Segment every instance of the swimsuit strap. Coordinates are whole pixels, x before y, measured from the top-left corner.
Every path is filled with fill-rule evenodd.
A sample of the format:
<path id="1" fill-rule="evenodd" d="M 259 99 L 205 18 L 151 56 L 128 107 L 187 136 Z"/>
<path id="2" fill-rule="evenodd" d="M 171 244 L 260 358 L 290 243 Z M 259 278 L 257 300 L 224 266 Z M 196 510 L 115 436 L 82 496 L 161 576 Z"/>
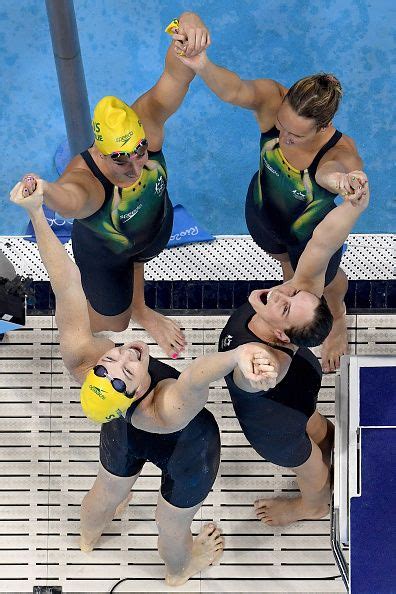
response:
<path id="1" fill-rule="evenodd" d="M 133 402 L 127 410 L 125 417 L 128 422 L 131 422 L 131 418 L 137 407 L 151 391 L 155 386 L 157 383 L 156 381 L 149 372 L 150 378 L 150 383 L 149 387 L 146 391 L 142 396 L 142 397 L 137 400 Z"/>
<path id="2" fill-rule="evenodd" d="M 108 191 L 113 191 L 114 185 L 104 175 L 98 167 L 92 157 L 88 150 L 87 150 L 79 154 L 83 159 L 97 179 L 102 183 L 104 189 L 107 197 Z"/>
<path id="3" fill-rule="evenodd" d="M 310 176 L 314 178 L 316 173 L 317 168 L 320 161 L 324 154 L 330 149 L 339 141 L 342 136 L 341 132 L 336 129 L 332 136 L 322 148 L 318 152 L 308 169 Z"/>

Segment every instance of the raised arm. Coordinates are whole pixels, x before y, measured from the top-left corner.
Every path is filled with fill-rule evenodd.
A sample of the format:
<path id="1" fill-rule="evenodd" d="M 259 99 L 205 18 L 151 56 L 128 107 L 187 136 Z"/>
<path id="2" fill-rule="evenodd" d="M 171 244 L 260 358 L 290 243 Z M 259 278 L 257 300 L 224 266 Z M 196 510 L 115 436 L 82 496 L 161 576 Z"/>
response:
<path id="1" fill-rule="evenodd" d="M 155 422 L 167 432 L 179 430 L 187 425 L 205 405 L 209 392 L 209 384 L 229 374 L 236 366 L 240 366 L 244 371 L 246 377 L 252 382 L 261 382 L 265 376 L 268 381 L 274 381 L 276 374 L 272 365 L 268 365 L 264 359 L 256 360 L 255 355 L 260 352 L 260 345 L 243 345 L 231 351 L 211 354 L 199 357 L 192 362 L 187 369 L 182 372 L 177 381 L 160 391 L 155 397 L 154 407 L 155 411 Z"/>
<path id="2" fill-rule="evenodd" d="M 68 255 L 60 242 L 52 231 L 42 209 L 43 197 L 43 181 L 39 180 L 35 192 L 30 196 L 20 181 L 11 192 L 11 201 L 25 208 L 30 216 L 35 232 L 40 255 L 49 277 L 56 299 L 56 320 L 60 336 L 60 344 L 63 361 L 69 370 L 80 382 L 88 366 L 95 364 L 101 355 L 114 346 L 113 342 L 107 339 L 95 338 L 91 333 L 86 299 L 81 284 L 81 278 L 78 268 Z"/>
<path id="3" fill-rule="evenodd" d="M 281 84 L 271 79 L 242 80 L 237 74 L 210 61 L 205 51 L 196 56 L 190 57 L 179 55 L 179 60 L 194 70 L 204 81 L 207 85 L 220 99 L 231 104 L 255 111 L 261 128 L 266 129 L 269 125 L 273 125 L 275 115 L 278 110 L 287 91 Z M 181 52 L 182 46 L 176 43 L 176 50 Z"/>
<path id="4" fill-rule="evenodd" d="M 342 246 L 362 212 L 367 208 L 369 201 L 369 193 L 368 188 L 365 189 L 357 203 L 345 202 L 331 211 L 315 229 L 312 236 L 299 260 L 295 273 L 290 283 L 299 290 L 305 290 L 315 294 L 320 298 L 323 293 L 325 278 L 325 273 L 330 259 L 335 252 Z"/>
<path id="5" fill-rule="evenodd" d="M 366 174 L 362 171 L 363 163 L 359 155 L 355 144 L 351 138 L 343 135 L 342 139 L 335 146 L 327 152 L 320 162 L 315 177 L 316 181 L 319 185 L 336 194 L 340 194 L 347 200 L 357 203 L 364 191 L 368 190 L 368 179 Z"/>
<path id="6" fill-rule="evenodd" d="M 132 107 L 139 115 L 143 123 L 149 142 L 150 150 L 157 150 L 161 148 L 163 140 L 163 126 L 165 122 L 180 106 L 188 90 L 190 83 L 195 76 L 195 72 L 189 67 L 181 62 L 178 58 L 175 51 L 175 39 L 184 39 L 186 53 L 192 56 L 206 48 L 210 43 L 209 32 L 199 16 L 191 12 L 184 12 L 179 19 L 179 27 L 173 36 L 173 40 L 166 54 L 164 70 L 158 82 L 135 102 Z"/>

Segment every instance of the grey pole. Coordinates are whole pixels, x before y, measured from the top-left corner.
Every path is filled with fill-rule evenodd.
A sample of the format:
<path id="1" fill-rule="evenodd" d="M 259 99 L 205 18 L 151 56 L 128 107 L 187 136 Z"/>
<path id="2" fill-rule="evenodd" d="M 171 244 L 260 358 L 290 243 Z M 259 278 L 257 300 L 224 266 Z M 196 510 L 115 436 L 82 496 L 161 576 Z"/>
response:
<path id="1" fill-rule="evenodd" d="M 73 156 L 84 150 L 93 143 L 93 134 L 87 92 L 74 9 L 73 0 L 46 0 L 46 5 L 61 97 L 70 151 Z"/>

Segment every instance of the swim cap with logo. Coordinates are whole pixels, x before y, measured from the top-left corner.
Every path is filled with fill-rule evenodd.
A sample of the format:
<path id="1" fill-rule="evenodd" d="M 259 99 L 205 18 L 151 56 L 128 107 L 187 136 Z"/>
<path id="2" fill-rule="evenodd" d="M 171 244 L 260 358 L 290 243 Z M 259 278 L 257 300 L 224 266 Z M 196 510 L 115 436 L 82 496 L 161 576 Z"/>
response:
<path id="1" fill-rule="evenodd" d="M 114 96 L 106 96 L 99 101 L 95 108 L 92 123 L 95 139 L 95 144 L 102 154 L 107 155 L 117 151 L 133 152 L 138 144 L 145 136 L 144 129 L 135 111 L 122 101 Z"/>
<path id="2" fill-rule="evenodd" d="M 123 416 L 135 398 L 129 398 L 123 394 L 115 390 L 107 377 L 100 377 L 96 376 L 93 370 L 90 370 L 87 375 L 80 391 L 80 398 L 82 409 L 87 417 L 97 423 L 105 423 Z"/>

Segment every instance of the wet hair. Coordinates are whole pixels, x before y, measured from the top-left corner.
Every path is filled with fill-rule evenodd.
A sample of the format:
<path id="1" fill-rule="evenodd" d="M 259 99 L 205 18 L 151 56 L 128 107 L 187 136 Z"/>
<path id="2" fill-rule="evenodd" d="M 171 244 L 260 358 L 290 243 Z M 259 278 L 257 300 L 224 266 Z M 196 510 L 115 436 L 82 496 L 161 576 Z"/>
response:
<path id="1" fill-rule="evenodd" d="M 318 130 L 328 125 L 331 121 L 339 106 L 342 95 L 342 90 L 341 83 L 333 74 L 319 73 L 301 79 L 292 85 L 284 98 L 298 115 L 310 119 L 314 119 Z"/>
<path id="2" fill-rule="evenodd" d="M 314 318 L 310 323 L 302 327 L 293 327 L 285 330 L 285 333 L 289 338 L 292 343 L 298 346 L 312 347 L 321 345 L 330 332 L 333 324 L 333 317 L 324 297 L 322 296 L 319 303 L 314 312 Z"/>

